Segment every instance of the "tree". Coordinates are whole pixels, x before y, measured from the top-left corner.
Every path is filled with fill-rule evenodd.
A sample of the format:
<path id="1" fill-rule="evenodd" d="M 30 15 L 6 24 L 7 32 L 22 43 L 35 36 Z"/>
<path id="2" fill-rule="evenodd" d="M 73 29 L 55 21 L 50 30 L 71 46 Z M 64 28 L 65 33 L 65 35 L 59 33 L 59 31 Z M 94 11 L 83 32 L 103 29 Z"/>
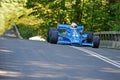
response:
<path id="1" fill-rule="evenodd" d="M 1 25 L 2 26 L 7 24 L 8 25 L 6 26 L 11 25 L 14 23 L 18 25 L 19 27 L 19 29 L 22 34 L 27 36 L 26 38 L 27 38 L 34 35 L 41 35 L 42 37 L 46 37 L 48 28 L 51 27 L 57 27 L 58 22 L 59 23 L 66 24 L 72 24 L 70 23 L 75 22 L 79 25 L 83 25 L 87 31 L 92 31 L 94 32 L 99 31 L 116 30 L 120 30 L 119 28 L 120 24 L 120 12 L 118 11 L 120 8 L 120 4 L 119 0 L 26 0 L 21 1 L 13 0 L 13 1 L 11 6 L 10 9 L 7 4 L 6 7 L 7 8 L 6 10 L 2 3 L 1 5 L 1 9 L 3 9 L 3 14 L 1 14 L 2 17 L 0 18 L 4 19 Z M 3 0 L 4 3 L 8 3 L 11 4 L 9 1 L 12 1 L 12 0 Z M 17 6 L 18 4 L 23 6 L 19 7 Z M 10 14 L 8 15 L 6 12 L 8 12 L 9 10 Z M 28 28 L 29 26 L 28 32 L 26 28 L 26 27 Z M 15 14 L 18 17 L 14 17 Z M 1 29 L 1 31 L 5 31 L 3 30 Z M 27 35 L 26 35 L 28 33 L 31 33 Z M 18 3 L 17 4 L 17 5 L 14 4 Z M 26 30 L 27 33 L 25 33 Z M 20 27 L 23 26 L 25 27 Z M 7 9 L 8 11 L 6 11 Z M 4 14 L 5 12 L 6 14 Z M 23 34 L 24 32 L 25 34 Z"/>
<path id="2" fill-rule="evenodd" d="M 0 9 L 0 14 L 1 12 L 0 16 L 1 14 L 0 19 L 1 17 L 0 22 L 1 23 L 0 27 L 1 25 L 0 30 L 0 34 L 4 33 L 5 31 L 11 28 L 11 26 L 14 22 L 17 17 L 15 16 L 19 16 L 16 14 L 24 8 L 20 5 L 23 4 L 23 6 L 25 1 L 23 1 L 25 0 L 21 1 L 18 5 L 17 0 L 1 0 L 0 3 L 1 4 Z"/>
<path id="3" fill-rule="evenodd" d="M 41 20 L 36 18 L 36 17 L 30 14 L 34 12 L 34 10 L 32 9 L 28 9 L 24 8 L 26 1 L 27 0 L 20 0 L 22 1 L 16 0 L 3 0 L 1 1 L 1 5 L 0 9 L 1 15 L 0 13 L 1 17 L 0 15 L 1 18 L 0 23 L 1 21 L 0 27 L 1 25 L 0 30 L 0 32 L 1 34 L 5 32 L 7 30 L 11 28 L 13 24 L 18 24 L 16 25 L 20 24 L 23 24 L 24 25 L 38 27 L 38 23 L 39 24 L 43 21 Z"/>
<path id="4" fill-rule="evenodd" d="M 112 28 L 109 30 L 111 30 L 114 31 L 112 30 L 116 31 L 120 31 L 120 0 L 109 0 L 109 17 L 108 26 Z"/>

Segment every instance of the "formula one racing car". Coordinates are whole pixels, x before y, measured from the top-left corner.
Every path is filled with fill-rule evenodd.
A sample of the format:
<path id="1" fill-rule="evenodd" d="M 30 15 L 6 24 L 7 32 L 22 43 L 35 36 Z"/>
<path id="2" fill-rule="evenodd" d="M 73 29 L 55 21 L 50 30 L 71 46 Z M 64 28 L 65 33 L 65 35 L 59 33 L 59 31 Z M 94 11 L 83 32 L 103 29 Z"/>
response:
<path id="1" fill-rule="evenodd" d="M 99 36 L 94 36 L 92 32 L 86 32 L 82 31 L 84 30 L 84 27 L 83 26 L 71 27 L 71 25 L 65 24 L 58 24 L 58 27 L 56 28 L 52 27 L 48 29 L 47 37 L 47 41 L 54 44 L 67 44 L 71 45 L 84 46 L 89 46 L 95 48 L 99 48 L 100 39 Z"/>

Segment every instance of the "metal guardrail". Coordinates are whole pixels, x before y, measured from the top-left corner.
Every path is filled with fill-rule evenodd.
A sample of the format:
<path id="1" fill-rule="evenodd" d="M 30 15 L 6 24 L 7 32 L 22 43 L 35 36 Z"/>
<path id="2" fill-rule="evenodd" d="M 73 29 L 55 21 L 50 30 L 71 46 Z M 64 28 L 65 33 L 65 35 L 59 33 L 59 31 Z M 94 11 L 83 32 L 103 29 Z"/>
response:
<path id="1" fill-rule="evenodd" d="M 100 41 L 101 39 L 100 43 L 100 47 L 113 48 L 120 49 L 120 32 L 111 31 L 107 31 L 103 32 L 98 32 L 94 34 L 100 36 Z"/>

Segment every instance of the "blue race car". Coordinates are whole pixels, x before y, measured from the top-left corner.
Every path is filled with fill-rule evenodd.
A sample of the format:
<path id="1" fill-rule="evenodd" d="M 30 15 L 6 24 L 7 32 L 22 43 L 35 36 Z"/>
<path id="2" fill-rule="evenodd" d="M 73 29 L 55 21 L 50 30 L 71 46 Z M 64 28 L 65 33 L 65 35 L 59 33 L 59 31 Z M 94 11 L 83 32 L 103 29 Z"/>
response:
<path id="1" fill-rule="evenodd" d="M 84 27 L 82 26 L 78 26 L 75 28 L 71 28 L 70 26 L 72 25 L 64 24 L 58 24 L 58 26 L 59 27 L 55 28 L 52 27 L 48 29 L 47 40 L 49 42 L 55 44 L 67 44 L 71 45 L 84 46 L 89 46 L 95 48 L 99 48 L 100 39 L 99 36 L 94 36 L 92 32 L 85 32 L 83 31 Z"/>

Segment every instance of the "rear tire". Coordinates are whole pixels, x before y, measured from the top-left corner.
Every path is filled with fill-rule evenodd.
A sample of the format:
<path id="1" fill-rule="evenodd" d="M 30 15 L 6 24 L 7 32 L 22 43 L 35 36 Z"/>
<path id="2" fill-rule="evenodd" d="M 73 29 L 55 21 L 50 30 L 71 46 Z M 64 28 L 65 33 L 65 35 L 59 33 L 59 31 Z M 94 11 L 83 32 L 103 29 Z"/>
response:
<path id="1" fill-rule="evenodd" d="M 99 48 L 100 40 L 99 36 L 93 36 L 93 48 Z"/>
<path id="2" fill-rule="evenodd" d="M 87 37 L 87 41 L 88 43 L 92 43 L 93 41 L 93 32 L 85 32 L 83 33 L 89 35 Z"/>

